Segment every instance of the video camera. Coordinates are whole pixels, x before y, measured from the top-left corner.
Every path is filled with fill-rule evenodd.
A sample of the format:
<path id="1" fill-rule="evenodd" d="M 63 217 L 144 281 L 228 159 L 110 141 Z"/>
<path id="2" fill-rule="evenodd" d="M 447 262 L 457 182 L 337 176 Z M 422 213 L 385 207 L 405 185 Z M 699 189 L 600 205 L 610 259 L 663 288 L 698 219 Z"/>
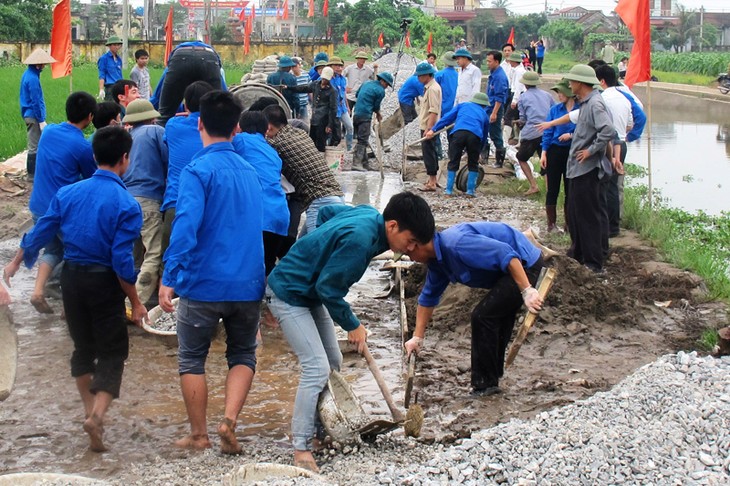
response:
<path id="1" fill-rule="evenodd" d="M 403 18 L 401 23 L 400 26 L 401 31 L 405 32 L 406 31 L 408 30 L 409 26 L 413 21 L 413 19 L 409 18 Z"/>

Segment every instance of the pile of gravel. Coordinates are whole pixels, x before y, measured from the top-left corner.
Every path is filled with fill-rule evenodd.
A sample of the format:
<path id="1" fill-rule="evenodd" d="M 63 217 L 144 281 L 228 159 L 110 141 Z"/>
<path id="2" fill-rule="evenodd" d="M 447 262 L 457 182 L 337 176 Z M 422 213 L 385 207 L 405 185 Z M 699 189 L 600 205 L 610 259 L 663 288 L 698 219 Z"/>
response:
<path id="1" fill-rule="evenodd" d="M 176 331 L 177 318 L 176 311 L 168 313 L 163 311 L 160 316 L 152 322 L 150 322 L 150 327 L 163 332 L 171 332 Z"/>

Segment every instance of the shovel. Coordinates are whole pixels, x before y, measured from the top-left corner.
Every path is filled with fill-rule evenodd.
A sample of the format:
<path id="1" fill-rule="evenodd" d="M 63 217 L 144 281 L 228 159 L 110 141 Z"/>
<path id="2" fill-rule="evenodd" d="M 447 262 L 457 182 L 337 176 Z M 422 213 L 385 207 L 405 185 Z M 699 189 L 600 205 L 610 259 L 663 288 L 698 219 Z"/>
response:
<path id="1" fill-rule="evenodd" d="M 405 421 L 405 417 L 402 411 L 396 407 L 391 394 L 374 359 L 370 353 L 366 343 L 364 344 L 363 355 L 374 378 L 380 389 L 393 417 L 393 421 L 386 420 L 382 419 L 373 421 L 365 425 L 358 429 L 359 434 L 364 437 L 371 437 L 391 431 L 399 427 Z"/>

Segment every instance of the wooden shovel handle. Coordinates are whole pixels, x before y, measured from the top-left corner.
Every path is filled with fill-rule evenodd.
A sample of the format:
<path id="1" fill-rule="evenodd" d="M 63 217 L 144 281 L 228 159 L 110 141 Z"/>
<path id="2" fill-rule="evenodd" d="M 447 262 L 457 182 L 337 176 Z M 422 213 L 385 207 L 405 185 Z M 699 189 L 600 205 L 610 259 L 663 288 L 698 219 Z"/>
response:
<path id="1" fill-rule="evenodd" d="M 389 408 L 395 422 L 403 422 L 405 418 L 401 410 L 396 407 L 391 394 L 378 367 L 369 351 L 367 344 L 364 344 L 362 353 L 374 378 L 378 385 Z"/>

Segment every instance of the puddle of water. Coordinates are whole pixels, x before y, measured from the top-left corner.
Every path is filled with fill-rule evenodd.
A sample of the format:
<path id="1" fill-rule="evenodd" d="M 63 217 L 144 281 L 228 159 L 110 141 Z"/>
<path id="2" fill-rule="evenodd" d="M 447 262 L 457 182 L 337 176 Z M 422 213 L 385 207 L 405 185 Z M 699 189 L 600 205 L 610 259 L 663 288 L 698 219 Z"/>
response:
<path id="1" fill-rule="evenodd" d="M 723 211 L 730 211 L 730 201 L 727 197 L 727 182 L 730 178 L 730 104 L 668 94 L 660 92 L 659 96 L 655 95 L 652 108 L 652 130 L 651 151 L 654 188 L 659 190 L 669 206 L 692 212 L 702 211 L 717 216 Z M 646 168 L 648 164 L 647 145 L 647 131 L 645 130 L 642 140 L 629 144 L 627 161 Z M 647 184 L 647 177 L 634 180 L 638 183 Z"/>
<path id="2" fill-rule="evenodd" d="M 120 399 L 112 404 L 106 428 L 106 438 L 111 451 L 101 456 L 87 452 L 87 438 L 81 428 L 83 420 L 82 405 L 70 374 L 68 361 L 73 347 L 64 321 L 59 318 L 62 306 L 60 300 L 49 300 L 56 314 L 48 316 L 38 314 L 28 303 L 36 272 L 22 268 L 13 280 L 11 309 L 18 336 L 19 348 L 18 374 L 13 392 L 0 408 L 0 472 L 15 472 L 49 470 L 90 474 L 100 477 L 111 476 L 129 463 L 157 456 L 164 458 L 181 456 L 171 443 L 188 431 L 186 411 L 180 394 L 176 351 L 139 329 L 130 327 L 130 355 L 127 361 Z M 291 413 L 298 382 L 298 364 L 280 330 L 262 326 L 264 344 L 258 350 L 257 374 L 240 418 L 239 436 L 244 440 L 260 438 L 283 443 L 289 443 Z M 399 320 L 396 300 L 373 300 L 387 284 L 389 274 L 378 270 L 383 262 L 373 262 L 361 281 L 357 283 L 347 297 L 356 313 L 373 333 L 370 339 L 371 349 L 397 401 L 402 401 L 403 393 Z M 398 174 L 388 174 L 383 184 L 378 174 L 341 174 L 349 203 L 366 203 L 382 209 L 392 194 L 402 190 Z M 347 353 L 342 370 L 369 414 L 389 416 L 388 410 L 363 358 L 356 354 Z M 213 342 L 206 367 L 209 390 L 208 427 L 211 433 L 221 417 L 224 406 L 224 384 L 227 371 L 224 342 Z M 17 248 L 18 240 L 0 242 L 0 260 L 8 262 Z"/>

